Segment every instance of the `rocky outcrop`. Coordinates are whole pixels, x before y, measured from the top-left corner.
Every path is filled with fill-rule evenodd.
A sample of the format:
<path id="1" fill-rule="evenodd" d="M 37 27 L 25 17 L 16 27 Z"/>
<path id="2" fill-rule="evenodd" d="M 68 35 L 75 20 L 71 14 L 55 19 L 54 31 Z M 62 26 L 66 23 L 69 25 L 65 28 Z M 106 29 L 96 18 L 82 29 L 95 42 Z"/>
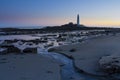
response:
<path id="1" fill-rule="evenodd" d="M 28 53 L 37 54 L 37 48 L 25 48 L 23 51 L 23 53 L 27 53 L 28 55 Z"/>
<path id="2" fill-rule="evenodd" d="M 100 59 L 99 63 L 102 70 L 106 73 L 111 74 L 120 73 L 120 56 L 114 56 L 110 55 L 112 56 L 105 56 Z"/>
<path id="3" fill-rule="evenodd" d="M 3 48 L 7 49 L 5 51 L 4 50 L 2 54 L 7 54 L 14 53 L 18 54 L 21 53 L 21 50 L 13 45 L 1 45 L 0 47 Z"/>

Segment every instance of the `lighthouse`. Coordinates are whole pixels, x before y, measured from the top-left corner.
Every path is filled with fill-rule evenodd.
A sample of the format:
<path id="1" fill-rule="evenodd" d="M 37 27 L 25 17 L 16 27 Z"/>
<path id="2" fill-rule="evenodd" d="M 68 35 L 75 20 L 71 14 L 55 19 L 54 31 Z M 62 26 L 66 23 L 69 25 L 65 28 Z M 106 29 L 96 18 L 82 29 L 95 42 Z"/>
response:
<path id="1" fill-rule="evenodd" d="M 79 13 L 77 16 L 77 26 L 80 26 L 80 24 Z"/>

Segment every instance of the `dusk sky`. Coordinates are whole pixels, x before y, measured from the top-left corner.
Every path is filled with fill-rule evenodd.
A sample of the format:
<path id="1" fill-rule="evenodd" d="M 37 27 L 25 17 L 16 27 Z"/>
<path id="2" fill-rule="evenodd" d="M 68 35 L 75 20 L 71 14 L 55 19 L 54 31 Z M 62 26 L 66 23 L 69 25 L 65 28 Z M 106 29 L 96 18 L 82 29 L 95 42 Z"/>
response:
<path id="1" fill-rule="evenodd" d="M 120 0 L 0 0 L 0 27 L 4 27 L 21 26 L 44 26 L 61 25 L 70 22 L 76 23 L 76 18 L 78 13 L 80 16 L 80 23 L 89 26 L 116 26 L 116 27 L 120 26 Z"/>

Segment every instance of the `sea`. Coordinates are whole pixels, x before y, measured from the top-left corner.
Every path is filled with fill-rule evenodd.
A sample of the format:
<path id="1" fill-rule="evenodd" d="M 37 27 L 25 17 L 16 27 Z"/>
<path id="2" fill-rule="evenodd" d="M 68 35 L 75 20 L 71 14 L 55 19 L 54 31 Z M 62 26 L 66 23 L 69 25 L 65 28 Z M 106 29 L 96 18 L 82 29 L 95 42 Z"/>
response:
<path id="1" fill-rule="evenodd" d="M 1 28 L 12 28 L 25 29 L 40 29 L 46 26 L 18 26 L 20 27 L 17 26 L 15 27 L 0 27 Z"/>

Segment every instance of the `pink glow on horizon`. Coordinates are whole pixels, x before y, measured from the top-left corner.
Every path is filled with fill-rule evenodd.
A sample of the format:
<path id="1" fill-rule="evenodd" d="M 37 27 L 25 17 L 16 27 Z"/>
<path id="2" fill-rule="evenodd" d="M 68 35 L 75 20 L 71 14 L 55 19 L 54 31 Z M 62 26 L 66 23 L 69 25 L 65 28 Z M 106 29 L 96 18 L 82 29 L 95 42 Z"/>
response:
<path id="1" fill-rule="evenodd" d="M 70 18 L 66 18 L 60 17 L 61 18 L 51 17 L 44 17 L 46 16 L 40 17 L 30 17 L 18 16 L 20 17 L 16 16 L 11 16 L 7 15 L 9 16 L 0 16 L 0 22 L 14 24 L 20 24 L 25 25 L 23 24 L 30 26 L 28 25 L 41 26 L 54 26 L 66 24 L 70 22 L 74 22 L 72 23 L 76 24 L 76 16 L 75 18 L 71 18 L 70 20 Z M 81 18 L 80 21 L 81 24 L 88 26 L 103 26 L 103 27 L 107 26 L 105 27 L 110 26 L 116 26 L 114 27 L 120 26 L 119 18 L 118 20 L 112 19 L 108 19 L 102 18 L 104 19 L 100 18 L 102 19 L 97 19 L 85 18 Z"/>

